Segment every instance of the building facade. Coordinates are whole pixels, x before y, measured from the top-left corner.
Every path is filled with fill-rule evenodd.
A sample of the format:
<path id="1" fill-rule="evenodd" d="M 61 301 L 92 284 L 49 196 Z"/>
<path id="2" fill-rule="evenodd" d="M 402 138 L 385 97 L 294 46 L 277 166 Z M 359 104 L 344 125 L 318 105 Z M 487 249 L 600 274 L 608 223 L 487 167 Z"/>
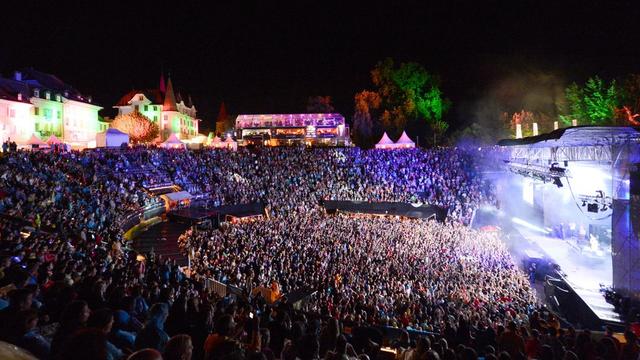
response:
<path id="1" fill-rule="evenodd" d="M 180 95 L 175 93 L 172 84 L 171 79 L 169 79 L 165 90 L 162 79 L 160 89 L 137 90 L 133 90 L 123 96 L 120 100 L 114 107 L 118 109 L 118 115 L 122 115 L 137 111 L 144 115 L 159 126 L 161 140 L 166 140 L 173 132 L 181 139 L 189 139 L 198 136 L 199 124 L 196 109 L 189 96 L 185 101 Z"/>
<path id="2" fill-rule="evenodd" d="M 277 146 L 298 145 L 303 144 L 309 146 L 350 146 L 349 129 L 342 114 L 333 113 L 319 113 L 317 114 L 268 114 L 240 115 L 236 118 L 235 129 L 237 139 L 241 145 L 256 145 Z"/>
<path id="3" fill-rule="evenodd" d="M 85 96 L 55 76 L 32 69 L 28 69 L 21 71 L 16 71 L 12 78 L 0 78 L 0 142 L 10 140 L 23 145 L 34 133 L 45 141 L 49 136 L 54 135 L 75 148 L 95 147 L 96 133 L 106 128 L 106 124 L 100 121 L 98 114 L 101 107 L 93 103 L 91 96 Z"/>

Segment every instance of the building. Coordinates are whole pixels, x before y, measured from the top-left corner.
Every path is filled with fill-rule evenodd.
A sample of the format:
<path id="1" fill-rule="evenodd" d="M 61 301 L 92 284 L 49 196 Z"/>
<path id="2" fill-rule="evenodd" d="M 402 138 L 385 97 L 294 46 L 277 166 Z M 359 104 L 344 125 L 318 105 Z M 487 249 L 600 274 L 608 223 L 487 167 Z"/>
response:
<path id="1" fill-rule="evenodd" d="M 197 111 L 189 95 L 185 101 L 179 93 L 175 94 L 170 77 L 165 90 L 163 77 L 161 79 L 159 89 L 133 90 L 122 97 L 114 107 L 118 109 L 118 115 L 122 115 L 137 111 L 144 115 L 159 126 L 162 141 L 165 140 L 173 133 L 181 139 L 189 139 L 198 136 L 199 119 L 197 119 Z"/>
<path id="2" fill-rule="evenodd" d="M 237 138 L 242 145 L 262 145 L 275 146 L 304 144 L 308 146 L 350 146 L 349 129 L 342 115 L 337 113 L 319 113 L 317 114 L 272 114 L 240 115 L 236 118 L 235 129 Z"/>
<path id="3" fill-rule="evenodd" d="M 22 71 L 16 71 L 12 78 L 0 78 L 0 141 L 3 142 L 9 139 L 23 145 L 34 133 L 45 141 L 52 134 L 76 148 L 95 147 L 96 133 L 105 129 L 107 125 L 100 121 L 98 114 L 101 107 L 93 103 L 91 96 L 84 95 L 54 75 L 41 72 L 30 68 Z"/>

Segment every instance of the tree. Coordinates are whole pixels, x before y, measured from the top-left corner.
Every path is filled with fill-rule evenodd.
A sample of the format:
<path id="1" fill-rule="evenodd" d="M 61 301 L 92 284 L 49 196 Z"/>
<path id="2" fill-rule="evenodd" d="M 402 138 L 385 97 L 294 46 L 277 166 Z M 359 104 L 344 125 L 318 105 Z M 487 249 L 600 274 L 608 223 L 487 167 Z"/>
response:
<path id="1" fill-rule="evenodd" d="M 312 96 L 308 98 L 307 105 L 306 109 L 308 113 L 331 113 L 335 110 L 332 104 L 332 100 L 331 96 Z"/>
<path id="2" fill-rule="evenodd" d="M 623 80 L 620 99 L 620 105 L 616 110 L 616 117 L 619 125 L 625 125 L 640 126 L 640 74 L 630 74 Z"/>
<path id="3" fill-rule="evenodd" d="M 353 119 L 353 133 L 355 143 L 364 148 L 371 147 L 375 142 L 374 135 L 374 119 L 372 113 L 376 111 L 380 106 L 381 99 L 379 95 L 375 92 L 364 90 L 355 95 L 355 113 Z"/>
<path id="4" fill-rule="evenodd" d="M 387 59 L 378 63 L 371 73 L 371 79 L 381 100 L 380 121 L 386 131 L 393 136 L 399 136 L 402 131 L 406 130 L 413 135 L 420 135 L 430 131 L 445 131 L 448 126 L 443 126 L 442 119 L 449 107 L 449 101 L 444 98 L 440 89 L 437 77 L 427 72 L 422 65 L 414 62 L 403 63 L 396 67 L 392 59 Z"/>
<path id="5" fill-rule="evenodd" d="M 222 102 L 221 103 L 218 115 L 216 119 L 215 128 L 215 132 L 218 134 L 223 134 L 233 129 L 234 125 L 234 118 L 228 115 L 225 104 L 226 103 Z"/>
<path id="6" fill-rule="evenodd" d="M 573 119 L 578 120 L 579 124 L 588 125 L 611 125 L 614 121 L 620 98 L 621 92 L 614 79 L 608 84 L 597 76 L 589 78 L 583 86 L 573 83 L 565 89 L 566 104 L 560 119 L 565 125 L 571 125 Z"/>
<path id="7" fill-rule="evenodd" d="M 158 125 L 154 123 L 148 118 L 139 112 L 135 111 L 130 113 L 116 116 L 116 117 L 110 126 L 128 134 L 131 142 L 135 144 L 152 142 L 158 137 L 159 133 Z"/>

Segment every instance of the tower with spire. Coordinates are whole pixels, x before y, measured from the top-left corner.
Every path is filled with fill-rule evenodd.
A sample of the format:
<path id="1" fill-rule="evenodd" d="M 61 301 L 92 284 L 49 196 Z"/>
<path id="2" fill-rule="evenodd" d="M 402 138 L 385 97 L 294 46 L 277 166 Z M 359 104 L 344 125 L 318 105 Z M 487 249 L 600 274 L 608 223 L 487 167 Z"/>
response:
<path id="1" fill-rule="evenodd" d="M 158 89 L 137 90 L 133 90 L 123 96 L 120 100 L 114 107 L 118 109 L 118 115 L 125 114 L 136 111 L 141 113 L 158 125 L 160 132 L 160 140 L 166 140 L 173 132 L 181 139 L 189 139 L 198 135 L 199 121 L 196 109 L 189 95 L 187 104 L 175 90 L 172 81 L 171 76 L 168 76 L 165 86 L 165 81 L 164 74 L 161 73 L 159 85 Z"/>

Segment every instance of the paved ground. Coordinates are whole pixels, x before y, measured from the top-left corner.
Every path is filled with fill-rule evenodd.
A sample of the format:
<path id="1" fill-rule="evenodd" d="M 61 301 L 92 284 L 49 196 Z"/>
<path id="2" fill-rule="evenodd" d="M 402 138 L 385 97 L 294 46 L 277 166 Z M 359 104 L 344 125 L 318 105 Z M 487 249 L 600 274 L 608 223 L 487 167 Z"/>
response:
<path id="1" fill-rule="evenodd" d="M 145 253 L 149 252 L 153 248 L 154 252 L 161 255 L 166 258 L 172 258 L 177 260 L 178 265 L 183 266 L 187 266 L 187 257 L 182 255 L 178 248 L 177 241 L 178 237 L 188 229 L 189 225 L 170 221 L 167 220 L 149 228 L 135 239 L 133 245 L 136 250 Z"/>

